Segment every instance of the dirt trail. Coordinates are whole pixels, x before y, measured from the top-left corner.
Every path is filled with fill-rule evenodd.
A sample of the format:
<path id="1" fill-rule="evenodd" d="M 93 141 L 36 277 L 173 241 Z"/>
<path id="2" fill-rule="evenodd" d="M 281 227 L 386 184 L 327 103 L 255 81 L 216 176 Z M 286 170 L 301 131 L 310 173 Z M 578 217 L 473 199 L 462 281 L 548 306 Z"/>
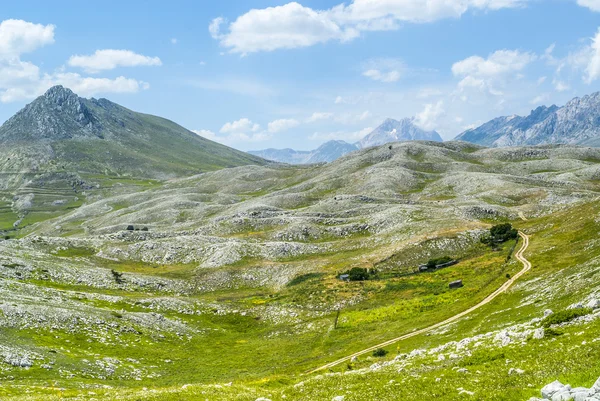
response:
<path id="1" fill-rule="evenodd" d="M 429 332 L 456 321 L 487 304 L 506 291 L 514 282 L 531 269 L 531 264 L 523 255 L 529 245 L 529 237 L 522 232 L 518 232 L 523 241 L 522 246 L 514 257 L 523 264 L 523 269 L 508 280 L 499 288 L 480 302 L 474 306 L 439 323 L 433 325 L 387 341 L 352 354 L 322 366 L 309 372 L 309 374 L 328 369 L 345 362 L 349 361 L 353 358 L 372 352 L 379 348 L 385 347 L 403 340 Z"/>

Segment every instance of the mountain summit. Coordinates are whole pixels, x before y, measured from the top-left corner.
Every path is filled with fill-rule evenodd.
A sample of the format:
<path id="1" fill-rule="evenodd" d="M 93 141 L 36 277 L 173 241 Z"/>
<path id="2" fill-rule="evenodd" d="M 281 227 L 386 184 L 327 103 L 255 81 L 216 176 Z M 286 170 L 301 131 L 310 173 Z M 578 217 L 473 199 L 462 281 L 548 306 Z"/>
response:
<path id="1" fill-rule="evenodd" d="M 361 148 L 382 145 L 389 142 L 407 141 L 416 140 L 424 140 L 442 142 L 442 139 L 436 131 L 425 131 L 414 124 L 414 118 L 405 118 L 399 121 L 392 119 L 387 119 L 378 127 L 359 142 Z"/>
<path id="2" fill-rule="evenodd" d="M 162 118 L 135 112 L 105 99 L 83 99 L 70 90 L 61 86 L 55 86 L 26 106 L 0 127 L 0 145 L 2 149 L 0 156 L 12 154 L 4 164 L 0 164 L 1 170 L 17 170 L 55 171 L 58 165 L 64 171 L 109 175 L 126 175 L 151 178 L 165 178 L 187 175 L 221 168 L 252 164 L 265 164 L 264 160 L 205 139 L 170 121 Z"/>
<path id="3" fill-rule="evenodd" d="M 527 117 L 518 116 L 500 117 L 488 122 L 475 129 L 471 129 L 459 135 L 456 139 L 494 147 L 551 144 L 574 144 L 592 146 L 600 146 L 600 91 L 580 98 L 574 98 L 561 108 L 554 105 L 549 107 L 541 106 L 532 111 Z"/>

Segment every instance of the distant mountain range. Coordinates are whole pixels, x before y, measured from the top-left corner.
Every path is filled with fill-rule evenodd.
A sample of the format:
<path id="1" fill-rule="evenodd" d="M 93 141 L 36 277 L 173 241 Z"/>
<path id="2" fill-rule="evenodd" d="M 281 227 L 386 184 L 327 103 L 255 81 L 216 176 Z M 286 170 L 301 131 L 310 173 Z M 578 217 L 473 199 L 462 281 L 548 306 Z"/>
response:
<path id="1" fill-rule="evenodd" d="M 289 148 L 283 149 L 269 149 L 247 152 L 253 155 L 269 160 L 290 164 L 306 164 L 326 162 L 330 162 L 346 154 L 359 149 L 356 144 L 351 144 L 341 140 L 332 140 L 323 144 L 316 149 L 311 151 L 297 151 Z"/>
<path id="2" fill-rule="evenodd" d="M 532 111 L 529 115 L 524 117 L 516 115 L 496 118 L 476 128 L 468 130 L 457 136 L 456 140 L 466 141 L 490 147 L 520 146 L 527 145 L 556 144 L 574 144 L 588 146 L 600 146 L 600 91 L 580 98 L 574 98 L 562 107 L 558 107 L 554 105 L 549 107 L 541 106 Z"/>
<path id="3" fill-rule="evenodd" d="M 298 151 L 291 149 L 269 149 L 247 152 L 268 160 L 291 164 L 304 164 L 326 162 L 331 162 L 346 154 L 363 148 L 382 145 L 391 142 L 418 140 L 424 140 L 441 142 L 443 140 L 436 131 L 426 131 L 416 126 L 413 118 L 406 118 L 401 120 L 387 119 L 378 127 L 360 141 L 356 143 L 350 143 L 340 140 L 328 141 L 315 150 L 309 151 Z"/>
<path id="4" fill-rule="evenodd" d="M 66 172 L 154 178 L 165 178 L 188 175 L 221 168 L 252 164 L 265 164 L 265 160 L 205 139 L 166 119 L 132 111 L 105 99 L 88 99 L 80 98 L 70 90 L 61 86 L 55 86 L 26 106 L 3 124 L 0 128 L 0 173 L 11 174 Z"/>

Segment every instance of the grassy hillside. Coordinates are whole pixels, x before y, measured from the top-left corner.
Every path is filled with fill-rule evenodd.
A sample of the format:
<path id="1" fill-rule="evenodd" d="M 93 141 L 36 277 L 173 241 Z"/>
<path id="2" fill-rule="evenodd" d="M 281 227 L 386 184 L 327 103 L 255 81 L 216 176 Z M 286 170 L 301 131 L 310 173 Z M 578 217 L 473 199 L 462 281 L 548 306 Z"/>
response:
<path id="1" fill-rule="evenodd" d="M 146 400 L 317 399 L 425 399 L 433 394 L 439 399 L 528 399 L 554 379 L 589 387 L 599 375 L 597 343 L 600 334 L 599 311 L 586 310 L 586 316 L 554 326 L 544 326 L 544 311 L 551 308 L 559 318 L 569 306 L 599 298 L 598 189 L 596 181 L 600 152 L 583 148 L 535 148 L 490 150 L 462 144 L 405 143 L 365 150 L 322 167 L 257 167 L 222 170 L 143 189 L 92 202 L 62 216 L 27 227 L 21 240 L 0 241 L 0 334 L 8 340 L 0 347 L 0 396 L 4 399 L 57 399 L 64 397 Z M 386 356 L 365 356 L 320 375 L 305 375 L 309 370 L 391 338 L 437 323 L 478 303 L 522 268 L 513 256 L 515 241 L 491 247 L 479 241 L 489 227 L 499 222 L 509 222 L 531 236 L 526 256 L 534 266 L 509 292 L 454 324 L 388 347 Z M 460 260 L 458 264 L 431 272 L 417 273 L 417 265 L 442 256 Z M 337 278 L 353 266 L 372 269 L 369 281 L 347 282 Z M 450 289 L 448 283 L 463 279 L 463 288 Z M 542 339 L 533 332 L 545 328 Z M 127 224 L 140 231 L 126 231 Z"/>

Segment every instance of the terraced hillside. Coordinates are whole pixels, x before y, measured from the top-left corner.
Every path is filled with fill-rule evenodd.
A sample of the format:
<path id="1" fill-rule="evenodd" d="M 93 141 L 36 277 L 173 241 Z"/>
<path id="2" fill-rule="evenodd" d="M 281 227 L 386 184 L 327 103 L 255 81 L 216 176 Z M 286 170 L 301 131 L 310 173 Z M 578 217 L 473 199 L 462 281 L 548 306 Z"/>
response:
<path id="1" fill-rule="evenodd" d="M 362 150 L 323 166 L 255 166 L 222 170 L 150 185 L 133 193 L 116 194 L 83 204 L 75 210 L 21 229 L 22 238 L 0 242 L 0 333 L 7 340 L 0 345 L 0 395 L 5 399 L 59 399 L 66 397 L 113 399 L 272 399 L 420 399 L 434 395 L 442 399 L 526 399 L 555 378 L 590 387 L 599 375 L 597 342 L 600 338 L 598 236 L 600 149 L 563 146 L 491 149 L 464 143 L 408 142 Z M 376 356 L 363 356 L 323 374 L 307 375 L 303 373 L 352 353 L 446 319 L 480 302 L 523 268 L 512 255 L 519 245 L 512 240 L 491 247 L 479 241 L 493 223 L 510 222 L 529 235 L 531 243 L 525 255 L 534 265 L 509 291 L 459 321 L 388 347 Z M 460 261 L 456 265 L 418 274 L 417 265 L 445 255 Z M 338 275 L 352 268 L 369 269 L 368 281 L 341 281 Z M 462 279 L 464 287 L 450 290 L 448 283 Z"/>

